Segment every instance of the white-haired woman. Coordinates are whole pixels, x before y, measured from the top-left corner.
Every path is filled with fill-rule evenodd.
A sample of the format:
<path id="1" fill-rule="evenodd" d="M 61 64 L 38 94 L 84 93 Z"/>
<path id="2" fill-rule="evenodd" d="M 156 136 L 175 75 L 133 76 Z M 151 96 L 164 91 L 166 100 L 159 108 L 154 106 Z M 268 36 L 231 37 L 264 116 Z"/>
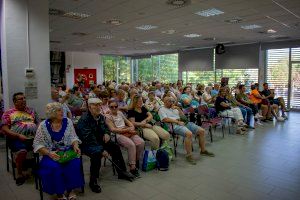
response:
<path id="1" fill-rule="evenodd" d="M 44 192 L 52 195 L 56 194 L 58 199 L 62 200 L 67 199 L 63 194 L 67 191 L 68 195 L 68 199 L 76 200 L 76 196 L 73 190 L 81 187 L 85 184 L 81 172 L 81 161 L 77 156 L 81 154 L 78 145 L 80 141 L 75 132 L 72 121 L 67 118 L 63 118 L 63 112 L 62 105 L 57 102 L 46 104 L 46 115 L 47 119 L 41 122 L 38 128 L 33 142 L 34 152 L 38 152 L 43 156 L 41 161 L 39 173 L 41 178 Z M 59 155 L 63 152 L 66 152 L 68 159 L 63 161 L 63 157 Z"/>

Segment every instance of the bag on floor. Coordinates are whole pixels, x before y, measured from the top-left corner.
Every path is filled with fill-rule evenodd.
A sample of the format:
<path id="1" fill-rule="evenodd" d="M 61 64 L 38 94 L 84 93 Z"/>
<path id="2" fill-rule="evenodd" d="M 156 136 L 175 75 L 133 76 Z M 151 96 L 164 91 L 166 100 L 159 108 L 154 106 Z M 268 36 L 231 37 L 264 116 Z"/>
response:
<path id="1" fill-rule="evenodd" d="M 161 171 L 167 171 L 169 168 L 169 156 L 167 151 L 163 149 L 159 149 L 158 151 L 157 149 L 156 155 L 157 165 L 157 169 Z"/>
<path id="2" fill-rule="evenodd" d="M 143 161 L 142 166 L 142 170 L 147 172 L 148 171 L 152 170 L 156 168 L 156 162 L 157 164 L 156 157 L 156 152 L 152 150 L 145 150 L 144 153 Z"/>
<path id="3" fill-rule="evenodd" d="M 172 148 L 167 141 L 164 141 L 160 148 L 161 149 L 165 150 L 168 154 L 169 160 L 170 163 L 172 161 L 174 157 L 173 158 L 174 153 L 173 155 L 173 149 Z"/>

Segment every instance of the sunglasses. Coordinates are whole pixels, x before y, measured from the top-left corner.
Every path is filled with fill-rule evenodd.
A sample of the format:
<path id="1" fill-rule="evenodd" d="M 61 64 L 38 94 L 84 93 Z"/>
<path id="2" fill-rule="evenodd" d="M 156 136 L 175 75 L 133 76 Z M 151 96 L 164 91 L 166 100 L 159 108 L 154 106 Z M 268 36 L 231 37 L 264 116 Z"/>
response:
<path id="1" fill-rule="evenodd" d="M 110 108 L 114 109 L 118 108 L 118 106 L 110 106 Z"/>

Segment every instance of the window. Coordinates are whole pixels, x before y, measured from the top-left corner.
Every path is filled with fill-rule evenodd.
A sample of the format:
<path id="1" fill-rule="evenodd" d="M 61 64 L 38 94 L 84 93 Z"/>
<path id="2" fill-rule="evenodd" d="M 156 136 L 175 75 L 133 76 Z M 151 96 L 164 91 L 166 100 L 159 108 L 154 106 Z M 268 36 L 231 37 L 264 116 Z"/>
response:
<path id="1" fill-rule="evenodd" d="M 119 82 L 117 83 L 126 82 L 130 82 L 130 59 L 126 57 L 116 56 L 102 56 L 102 60 L 104 72 L 104 80 L 108 81 L 109 80 L 115 80 Z"/>
<path id="2" fill-rule="evenodd" d="M 267 50 L 267 82 L 269 83 L 269 87 L 273 89 L 275 89 L 275 94 L 277 97 L 280 96 L 284 98 L 286 103 L 287 103 L 288 91 L 288 85 L 289 65 L 289 51 L 288 47 L 283 49 L 275 49 Z"/>
<path id="3" fill-rule="evenodd" d="M 182 76 L 185 83 L 193 83 L 191 84 L 196 85 L 200 83 L 205 85 L 206 86 L 215 82 L 215 72 L 213 71 L 185 71 Z"/>
<path id="4" fill-rule="evenodd" d="M 138 80 L 142 81 L 143 82 L 151 82 L 156 80 L 161 81 L 165 83 L 169 83 L 170 82 L 175 83 L 178 79 L 178 54 L 169 54 L 165 55 L 151 56 L 151 58 L 138 59 L 137 63 L 138 70 L 136 70 L 138 73 Z"/>
<path id="5" fill-rule="evenodd" d="M 118 83 L 127 82 L 125 83 L 130 83 L 131 78 L 130 65 L 130 59 L 126 57 L 118 57 Z"/>
<path id="6" fill-rule="evenodd" d="M 233 87 L 237 85 L 238 83 L 245 84 L 246 88 L 249 89 L 250 89 L 251 84 L 259 82 L 258 81 L 258 69 L 218 69 L 216 72 L 216 81 L 219 82 L 220 82 L 221 78 L 224 77 L 228 77 L 229 79 L 229 87 Z"/>
<path id="7" fill-rule="evenodd" d="M 117 66 L 116 57 L 112 56 L 102 56 L 103 69 L 104 73 L 104 79 L 105 81 L 112 80 L 116 80 L 117 76 Z"/>

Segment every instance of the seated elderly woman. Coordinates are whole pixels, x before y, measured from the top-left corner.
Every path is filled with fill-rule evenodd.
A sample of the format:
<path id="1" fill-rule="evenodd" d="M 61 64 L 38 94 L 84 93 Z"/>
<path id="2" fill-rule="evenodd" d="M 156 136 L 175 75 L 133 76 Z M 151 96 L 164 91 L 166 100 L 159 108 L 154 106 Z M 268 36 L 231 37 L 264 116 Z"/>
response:
<path id="1" fill-rule="evenodd" d="M 194 94 L 196 93 L 190 89 L 192 88 L 188 86 L 184 88 L 183 91 L 182 96 L 181 94 L 180 100 L 179 100 L 182 105 L 183 109 L 193 107 L 193 108 L 197 108 L 199 105 L 200 96 L 199 98 L 197 95 L 198 94 Z"/>
<path id="2" fill-rule="evenodd" d="M 117 102 L 113 101 L 112 100 L 109 104 L 109 106 L 111 111 L 110 115 L 106 115 L 106 123 L 110 130 L 111 131 L 117 134 L 116 137 L 119 144 L 127 149 L 128 153 L 128 161 L 129 163 L 130 171 L 134 176 L 139 177 L 140 175 L 138 171 L 139 163 L 139 159 L 144 149 L 145 142 L 142 138 L 138 136 L 134 126 L 124 115 L 121 111 L 118 110 L 118 106 Z"/>
<path id="3" fill-rule="evenodd" d="M 33 142 L 34 152 L 39 152 L 39 154 L 43 156 L 40 162 L 40 168 L 39 173 L 42 181 L 43 191 L 51 195 L 56 194 L 58 198 L 62 200 L 67 198 L 63 195 L 67 191 L 68 195 L 68 199 L 76 200 L 76 195 L 74 191 L 75 188 L 79 188 L 83 186 L 84 182 L 81 170 L 81 161 L 78 157 L 80 154 L 80 150 L 78 146 L 79 140 L 75 132 L 72 121 L 67 118 L 63 118 L 63 112 L 62 105 L 57 102 L 47 104 L 46 109 L 46 113 L 47 119 L 41 122 L 38 128 Z"/>
<path id="4" fill-rule="evenodd" d="M 74 116 L 79 116 L 83 113 L 82 112 L 86 111 L 86 104 L 79 87 L 75 86 L 74 86 L 72 90 L 72 94 L 70 96 L 67 101 L 67 103 L 69 106 L 71 111 Z"/>
<path id="5" fill-rule="evenodd" d="M 247 124 L 244 124 L 243 120 L 244 120 L 241 110 L 240 111 L 239 107 L 232 107 L 229 100 L 226 97 L 226 88 L 222 87 L 224 88 L 220 88 L 218 96 L 215 102 L 215 106 L 217 113 L 218 113 L 223 117 L 229 117 L 234 119 L 236 123 L 240 128 L 237 129 L 237 134 L 241 134 L 242 133 L 241 131 L 246 129 L 242 128 Z"/>
<path id="6" fill-rule="evenodd" d="M 232 94 L 232 93 L 229 87 L 225 87 L 226 93 L 226 99 L 228 100 L 232 107 L 237 107 L 241 110 L 244 120 L 245 121 L 246 121 L 247 126 L 245 127 L 250 128 L 255 128 L 251 126 L 250 127 L 250 122 L 253 115 L 252 110 L 251 108 L 245 105 L 244 105 L 238 101 L 236 99 Z"/>
<path id="7" fill-rule="evenodd" d="M 130 106 L 130 110 L 128 112 L 128 117 L 132 124 L 136 127 L 137 127 L 141 128 L 143 133 L 143 137 L 151 142 L 151 145 L 153 149 L 158 149 L 160 144 L 160 139 L 164 140 L 168 140 L 170 136 L 170 134 L 165 130 L 161 127 L 156 125 L 151 125 L 150 123 L 153 118 L 152 114 L 143 106 L 143 101 L 141 96 L 137 95 L 138 96 L 135 96 Z"/>

